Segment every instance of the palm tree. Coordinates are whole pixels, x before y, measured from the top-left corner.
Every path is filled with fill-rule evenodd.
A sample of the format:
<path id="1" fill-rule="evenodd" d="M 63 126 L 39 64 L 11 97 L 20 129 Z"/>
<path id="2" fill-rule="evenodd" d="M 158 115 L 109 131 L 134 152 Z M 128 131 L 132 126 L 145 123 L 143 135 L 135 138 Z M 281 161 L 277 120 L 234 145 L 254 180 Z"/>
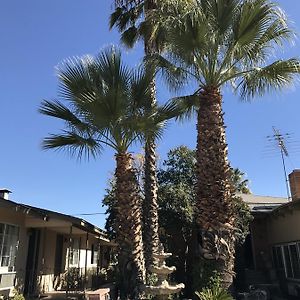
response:
<path id="1" fill-rule="evenodd" d="M 141 215 L 141 197 L 136 177 L 135 170 L 132 165 L 132 156 L 128 151 L 131 145 L 142 138 L 146 134 L 159 135 L 168 113 L 172 112 L 172 107 L 167 105 L 153 109 L 152 113 L 145 116 L 144 104 L 149 102 L 151 95 L 149 84 L 154 74 L 139 70 L 135 72 L 122 64 L 120 53 L 113 49 L 107 49 L 94 58 L 89 56 L 67 60 L 58 69 L 58 76 L 60 84 L 60 96 L 62 101 L 43 101 L 39 110 L 43 114 L 63 120 L 66 128 L 59 134 L 54 134 L 44 139 L 43 144 L 43 149 L 67 149 L 71 155 L 76 154 L 80 157 L 84 155 L 97 157 L 106 145 L 115 151 L 116 163 L 115 175 L 116 179 L 117 219 L 116 224 L 117 242 L 119 247 L 118 260 L 120 280 L 121 299 L 128 297 L 137 299 L 139 292 L 137 288 L 144 283 L 145 275 Z"/>
<path id="2" fill-rule="evenodd" d="M 156 0 L 115 0 L 116 8 L 110 19 L 110 27 L 116 26 L 121 33 L 121 39 L 126 46 L 133 47 L 136 41 L 142 37 L 144 40 L 144 50 L 147 55 L 155 54 L 158 50 L 153 38 L 150 43 L 146 36 L 153 26 L 151 20 L 148 16 L 150 11 L 156 7 Z M 157 192 L 156 161 L 156 146 L 154 136 L 148 135 L 145 140 L 144 182 L 144 189 L 145 197 L 143 205 L 143 230 L 145 249 L 145 253 L 147 274 L 150 274 L 150 268 L 155 262 L 153 254 L 158 252 L 159 241 L 158 230 L 158 213 Z M 155 80 L 154 77 L 149 86 L 151 91 L 151 96 L 148 107 L 149 111 L 156 105 L 156 99 Z M 138 26 L 137 21 L 144 14 L 145 18 L 146 26 Z"/>
<path id="3" fill-rule="evenodd" d="M 144 44 L 144 51 L 147 56 L 156 54 L 160 52 L 165 48 L 167 29 L 161 24 L 155 22 L 152 14 L 164 6 L 164 1 L 150 0 L 115 0 L 115 11 L 111 14 L 110 21 L 110 28 L 116 27 L 121 34 L 121 40 L 127 47 L 132 48 L 138 40 L 143 40 Z M 145 196 L 143 208 L 143 215 L 145 254 L 147 274 L 150 275 L 150 267 L 156 263 L 153 254 L 158 252 L 159 241 L 158 228 L 158 209 L 157 194 L 158 186 L 156 174 L 156 145 L 154 136 L 148 135 L 145 140 L 145 152 L 144 171 L 144 190 Z M 148 108 L 151 112 L 152 107 L 156 107 L 156 88 L 155 77 L 150 84 L 151 90 L 151 97 Z M 188 7 L 191 0 L 180 1 L 182 6 Z"/>
<path id="4" fill-rule="evenodd" d="M 278 47 L 285 46 L 287 42 L 293 39 L 293 32 L 288 26 L 286 17 L 276 4 L 268 0 L 194 0 L 194 9 L 178 10 L 181 0 L 165 0 L 163 9 L 153 11 L 153 20 L 157 25 L 161 24 L 169 29 L 167 36 L 169 47 L 164 55 L 155 55 L 149 60 L 151 64 L 155 63 L 160 66 L 164 76 L 173 88 L 178 88 L 188 82 L 196 85 L 196 90 L 193 94 L 173 99 L 190 116 L 192 112 L 197 112 L 197 197 L 198 223 L 201 229 L 201 251 L 204 261 L 210 261 L 213 265 L 213 269 L 218 271 L 226 288 L 232 283 L 234 252 L 234 242 L 233 227 L 234 221 L 233 206 L 231 201 L 233 192 L 230 182 L 231 171 L 227 157 L 227 148 L 222 106 L 223 100 L 221 90 L 231 84 L 234 91 L 239 91 L 242 99 L 251 99 L 257 95 L 261 96 L 273 89 L 279 91 L 293 83 L 294 77 L 299 74 L 300 68 L 299 60 L 295 58 L 271 61 Z"/>
<path id="5" fill-rule="evenodd" d="M 237 168 L 232 168 L 231 171 L 231 182 L 234 187 L 236 192 L 244 194 L 251 194 L 251 192 L 248 186 L 249 182 L 249 180 L 244 178 L 245 174 L 244 172 Z"/>

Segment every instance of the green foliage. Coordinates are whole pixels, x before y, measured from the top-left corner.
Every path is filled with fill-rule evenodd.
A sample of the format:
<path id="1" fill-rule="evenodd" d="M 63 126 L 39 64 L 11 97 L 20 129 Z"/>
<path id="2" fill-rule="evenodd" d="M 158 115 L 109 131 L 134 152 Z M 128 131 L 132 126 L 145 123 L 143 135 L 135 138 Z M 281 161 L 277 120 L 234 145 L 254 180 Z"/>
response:
<path id="1" fill-rule="evenodd" d="M 54 148 L 58 150 L 67 150 L 72 155 L 76 154 L 79 158 L 99 155 L 106 146 L 110 147 L 117 152 L 126 152 L 133 143 L 139 141 L 146 136 L 150 135 L 156 138 L 161 136 L 166 120 L 171 118 L 178 114 L 176 107 L 170 103 L 161 106 L 155 105 L 149 111 L 149 103 L 151 103 L 151 84 L 154 74 L 149 67 L 146 71 L 142 68 L 130 69 L 122 61 L 121 53 L 113 47 L 99 53 L 96 57 L 86 56 L 67 60 L 60 65 L 57 70 L 59 82 L 59 101 L 43 101 L 39 110 L 42 114 L 59 119 L 65 122 L 65 126 L 61 133 L 51 135 L 43 140 L 43 149 Z"/>
<path id="2" fill-rule="evenodd" d="M 248 179 L 244 179 L 245 173 L 244 173 L 240 170 L 237 168 L 233 169 L 232 167 L 231 172 L 231 182 L 235 187 L 235 191 L 238 193 L 246 194 L 250 194 L 251 192 L 248 186 L 249 182 L 249 180 Z"/>
<path id="3" fill-rule="evenodd" d="M 216 276 L 217 277 L 212 277 L 210 280 L 209 286 L 203 289 L 199 292 L 195 292 L 195 293 L 199 298 L 201 300 L 233 300 L 232 296 L 228 293 L 226 289 L 224 289 L 221 285 L 220 279 Z"/>
<path id="4" fill-rule="evenodd" d="M 206 288 L 211 287 L 212 283 L 219 278 L 215 275 L 215 277 L 211 277 L 211 274 L 215 274 L 215 268 L 216 269 L 213 261 L 209 261 L 204 259 L 200 256 L 195 262 L 193 266 L 192 273 L 193 271 L 193 283 L 192 287 L 194 291 L 200 291 Z"/>
<path id="5" fill-rule="evenodd" d="M 163 168 L 158 170 L 158 175 L 159 189 L 158 193 L 159 201 L 160 223 L 162 227 L 167 228 L 174 226 L 186 227 L 191 228 L 194 221 L 195 185 L 196 187 L 196 164 L 195 151 L 183 146 L 179 147 L 169 151 L 167 159 L 163 163 Z M 252 219 L 251 213 L 248 205 L 244 203 L 241 197 L 236 195 L 232 198 L 236 214 L 236 237 L 238 244 L 242 243 L 249 232 L 249 223 Z M 244 178 L 244 173 L 236 168 L 232 170 L 231 182 L 234 188 L 237 193 L 250 193 L 248 186 L 248 180 Z"/>
<path id="6" fill-rule="evenodd" d="M 83 286 L 83 279 L 80 274 L 80 269 L 75 267 L 69 268 L 64 274 L 63 279 L 62 277 L 63 287 L 65 289 L 76 290 L 80 290 Z"/>
<path id="7" fill-rule="evenodd" d="M 236 222 L 235 226 L 236 230 L 235 234 L 236 242 L 237 245 L 242 245 L 244 242 L 247 236 L 250 232 L 249 224 L 253 219 L 249 206 L 242 200 L 242 197 L 235 195 L 232 200 L 233 200 L 234 208 L 236 217 L 235 222 Z"/>
<path id="8" fill-rule="evenodd" d="M 169 151 L 167 159 L 163 163 L 164 168 L 158 170 L 158 177 L 159 189 L 158 194 L 159 204 L 160 222 L 163 227 L 171 226 L 175 223 L 181 226 L 186 225 L 190 227 L 193 222 L 194 214 L 194 206 L 195 192 L 194 188 L 196 183 L 195 164 L 195 152 L 184 146 L 182 146 Z"/>
<path id="9" fill-rule="evenodd" d="M 13 291 L 14 295 L 12 299 L 13 300 L 25 300 L 25 299 L 24 295 L 20 293 L 16 290 Z"/>
<path id="10" fill-rule="evenodd" d="M 117 215 L 116 204 L 116 189 L 115 180 L 111 179 L 109 183 L 109 187 L 106 189 L 106 193 L 102 201 L 102 206 L 106 206 L 106 210 L 105 214 L 107 215 L 105 225 L 105 229 L 110 239 L 116 239 L 115 220 Z"/>
<path id="11" fill-rule="evenodd" d="M 216 88 L 221 88 L 227 84 L 232 86 L 234 92 L 239 92 L 242 99 L 249 99 L 255 96 L 261 96 L 273 90 L 281 90 L 292 85 L 300 73 L 300 63 L 298 58 L 282 59 L 274 56 L 279 53 L 278 49 L 286 46 L 288 42 L 294 42 L 294 33 L 288 23 L 287 17 L 275 2 L 267 0 L 240 1 L 236 0 L 215 0 L 211 1 L 203 0 L 194 0 L 188 1 L 188 7 L 182 5 L 183 0 L 165 0 L 162 8 L 153 12 L 152 21 L 158 27 L 166 28 L 167 32 L 165 44 L 169 46 L 163 54 L 150 58 L 151 64 L 156 64 L 161 70 L 165 79 L 170 86 L 177 89 L 184 83 L 196 83 L 196 91 L 190 98 L 206 87 L 212 86 Z"/>
<path id="12" fill-rule="evenodd" d="M 152 22 L 152 16 L 155 11 L 160 10 L 162 3 L 150 0 L 143 1 L 127 1 L 120 3 L 119 1 L 115 1 L 116 5 L 114 12 L 111 14 L 109 22 L 111 28 L 115 27 L 121 33 L 121 41 L 127 48 L 133 48 L 137 41 L 142 40 L 147 41 L 147 49 L 150 44 L 151 51 L 161 50 L 164 46 L 167 32 L 165 26 L 156 26 L 156 22 Z"/>

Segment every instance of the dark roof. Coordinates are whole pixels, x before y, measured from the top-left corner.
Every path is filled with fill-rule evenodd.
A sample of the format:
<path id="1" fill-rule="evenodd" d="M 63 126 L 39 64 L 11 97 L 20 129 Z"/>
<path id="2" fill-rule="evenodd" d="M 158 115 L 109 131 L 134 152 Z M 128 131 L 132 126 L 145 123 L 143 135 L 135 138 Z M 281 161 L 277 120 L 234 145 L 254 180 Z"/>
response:
<path id="1" fill-rule="evenodd" d="M 5 188 L 0 188 L 0 192 L 3 191 L 11 193 L 11 191 Z"/>
<path id="2" fill-rule="evenodd" d="M 52 217 L 70 222 L 75 226 L 83 230 L 91 232 L 100 236 L 107 239 L 107 233 L 102 229 L 86 221 L 86 220 L 69 215 L 45 209 L 32 206 L 25 204 L 19 203 L 9 200 L 0 197 L 0 207 L 14 207 L 16 211 L 19 211 L 29 215 L 31 215 L 42 218 L 43 220 L 47 220 L 50 217 Z"/>

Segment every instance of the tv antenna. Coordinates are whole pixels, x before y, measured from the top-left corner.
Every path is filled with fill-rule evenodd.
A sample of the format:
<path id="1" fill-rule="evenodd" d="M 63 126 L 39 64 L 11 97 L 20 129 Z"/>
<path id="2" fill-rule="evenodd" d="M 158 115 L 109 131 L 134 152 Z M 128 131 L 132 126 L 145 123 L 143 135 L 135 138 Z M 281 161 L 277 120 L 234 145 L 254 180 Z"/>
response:
<path id="1" fill-rule="evenodd" d="M 284 173 L 286 188 L 288 201 L 291 197 L 290 194 L 289 183 L 287 175 L 286 167 L 285 158 L 289 157 L 289 153 L 286 146 L 285 138 L 291 136 L 287 133 L 285 134 L 281 134 L 281 132 L 273 126 L 272 128 L 273 130 L 273 135 L 269 136 L 267 136 L 267 139 L 270 141 L 274 141 L 276 142 L 276 146 L 279 148 L 282 161 L 282 164 Z"/>

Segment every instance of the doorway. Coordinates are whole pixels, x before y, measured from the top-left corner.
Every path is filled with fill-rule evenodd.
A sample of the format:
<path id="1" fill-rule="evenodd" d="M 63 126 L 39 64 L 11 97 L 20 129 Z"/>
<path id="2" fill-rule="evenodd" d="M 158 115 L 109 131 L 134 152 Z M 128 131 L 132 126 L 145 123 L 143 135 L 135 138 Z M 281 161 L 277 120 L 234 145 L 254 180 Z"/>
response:
<path id="1" fill-rule="evenodd" d="M 28 253 L 27 255 L 26 270 L 24 288 L 24 294 L 27 295 L 32 295 L 35 293 L 37 285 L 37 278 L 38 260 L 39 256 L 40 240 L 40 231 L 39 229 L 31 228 L 29 231 Z"/>

